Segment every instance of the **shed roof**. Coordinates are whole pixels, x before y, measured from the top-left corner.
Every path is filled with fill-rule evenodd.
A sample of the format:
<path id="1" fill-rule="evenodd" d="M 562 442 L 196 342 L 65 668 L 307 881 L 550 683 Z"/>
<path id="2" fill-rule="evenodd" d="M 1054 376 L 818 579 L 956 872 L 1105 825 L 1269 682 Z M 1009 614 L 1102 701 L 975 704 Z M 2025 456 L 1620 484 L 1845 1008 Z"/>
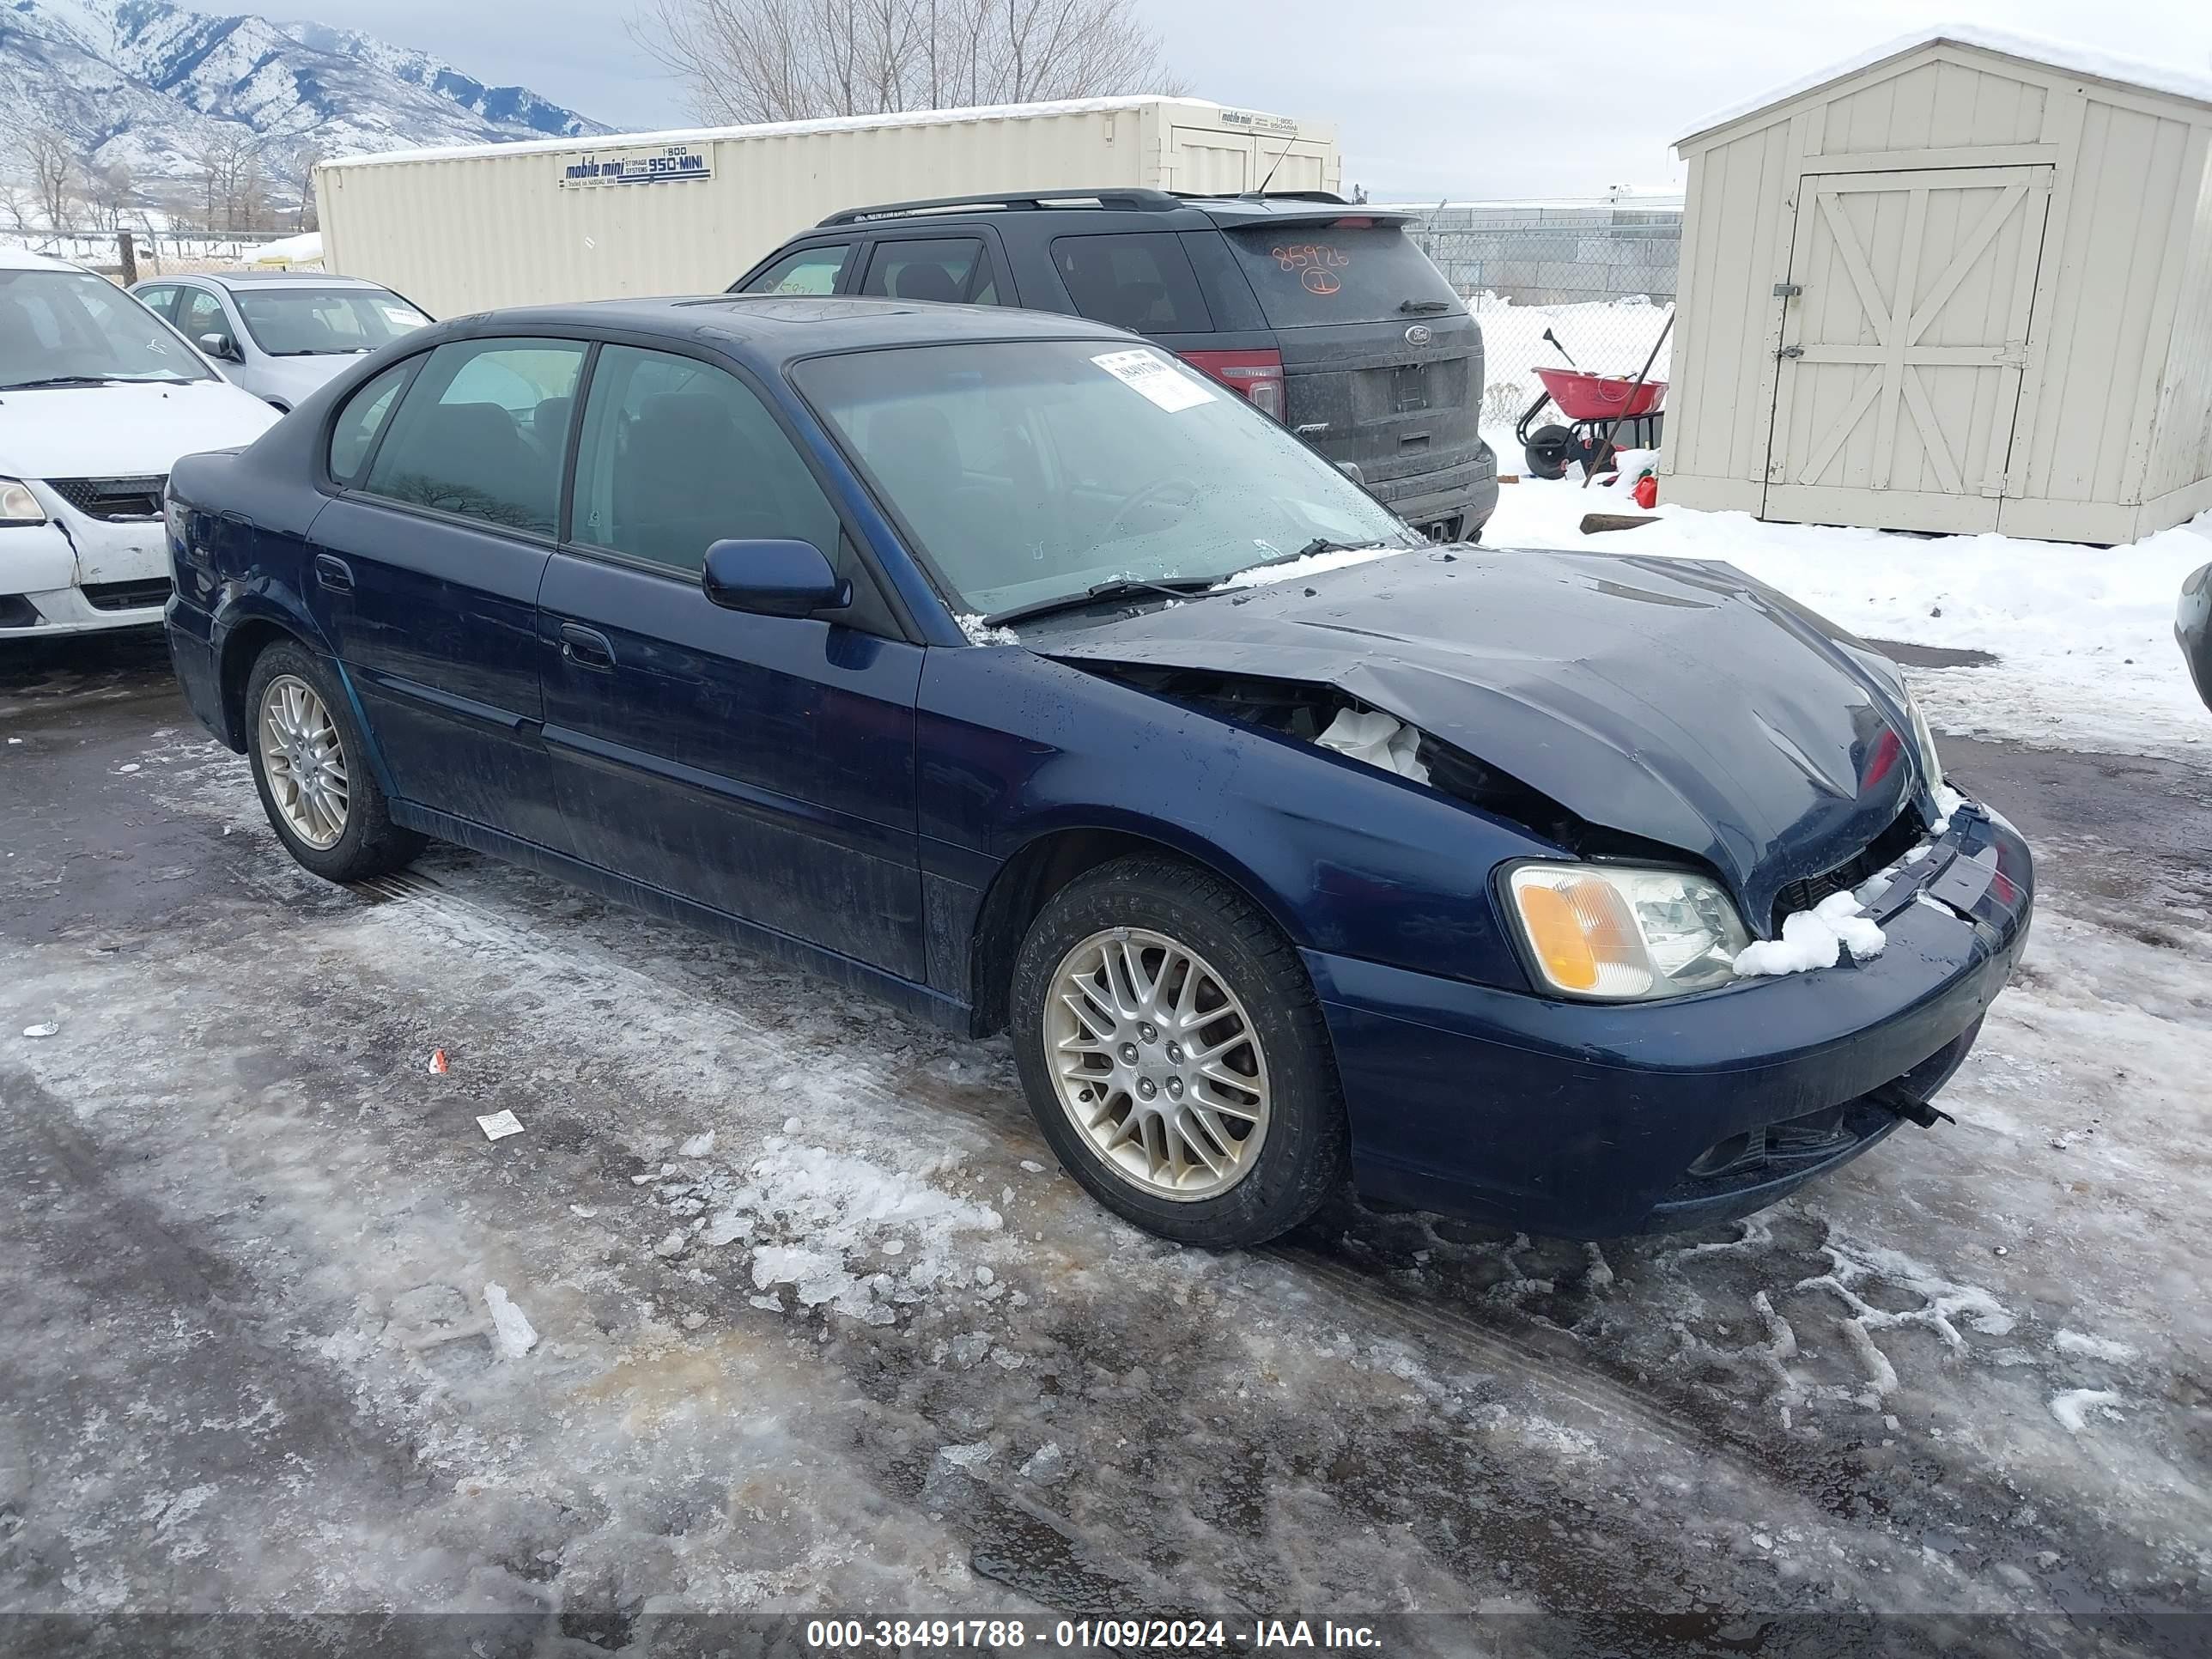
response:
<path id="1" fill-rule="evenodd" d="M 1677 149 L 1745 118 L 1934 44 L 1947 44 L 1978 49 L 2072 74 L 2167 95 L 2212 108 L 2212 74 L 2120 56 L 2076 43 L 1990 28 L 1975 22 L 1937 23 L 1869 48 L 1856 55 L 1708 115 L 1675 141 Z"/>

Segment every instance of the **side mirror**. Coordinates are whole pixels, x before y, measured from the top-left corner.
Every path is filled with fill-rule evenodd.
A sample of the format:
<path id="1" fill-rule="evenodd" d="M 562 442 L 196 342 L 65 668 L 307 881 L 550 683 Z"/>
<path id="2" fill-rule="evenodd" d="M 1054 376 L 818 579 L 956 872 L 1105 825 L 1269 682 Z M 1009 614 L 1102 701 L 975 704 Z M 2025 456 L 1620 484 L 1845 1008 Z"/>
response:
<path id="1" fill-rule="evenodd" d="M 702 590 L 712 603 L 730 610 L 765 616 L 804 617 L 851 604 L 851 583 L 837 575 L 827 557 L 810 543 L 783 539 L 730 539 L 715 542 L 706 552 L 702 572 Z"/>
<path id="2" fill-rule="evenodd" d="M 233 338 L 226 332 L 212 331 L 200 335 L 198 343 L 204 352 L 218 360 L 242 362 L 242 355 Z"/>

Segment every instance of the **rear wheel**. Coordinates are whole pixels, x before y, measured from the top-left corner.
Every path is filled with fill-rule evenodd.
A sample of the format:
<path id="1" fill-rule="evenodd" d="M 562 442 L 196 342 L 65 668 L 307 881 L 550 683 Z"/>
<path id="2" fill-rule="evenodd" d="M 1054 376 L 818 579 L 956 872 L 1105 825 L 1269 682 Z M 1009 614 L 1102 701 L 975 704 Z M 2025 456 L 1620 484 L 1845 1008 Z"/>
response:
<path id="1" fill-rule="evenodd" d="M 265 811 L 286 849 L 307 869 L 333 882 L 349 882 L 391 872 L 409 863 L 424 846 L 424 837 L 391 823 L 386 800 L 366 763 L 366 744 L 330 669 L 306 650 L 289 641 L 270 645 L 256 661 L 247 688 L 250 762 Z"/>
<path id="2" fill-rule="evenodd" d="M 1220 1249 L 1259 1243 L 1298 1224 L 1344 1180 L 1349 1134 L 1319 1006 L 1295 951 L 1265 915 L 1225 883 L 1166 858 L 1138 855 L 1104 865 L 1053 896 L 1033 923 L 1017 960 L 1011 1000 L 1017 1061 L 1033 1114 L 1066 1170 L 1106 1206 L 1146 1230 L 1177 1242 Z"/>

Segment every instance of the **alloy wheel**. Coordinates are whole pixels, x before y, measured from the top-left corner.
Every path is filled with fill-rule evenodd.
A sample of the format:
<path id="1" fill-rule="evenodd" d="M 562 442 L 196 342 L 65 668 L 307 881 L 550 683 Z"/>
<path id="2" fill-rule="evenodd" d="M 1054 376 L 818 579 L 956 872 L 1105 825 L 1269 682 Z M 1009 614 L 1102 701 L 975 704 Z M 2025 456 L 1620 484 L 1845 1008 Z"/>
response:
<path id="1" fill-rule="evenodd" d="M 349 802 L 347 758 L 334 720 L 316 690 L 303 679 L 285 673 L 271 678 L 264 691 L 259 714 L 259 750 L 270 792 L 288 828 L 301 841 L 319 851 L 334 847 L 345 832 Z"/>
<path id="2" fill-rule="evenodd" d="M 1069 950 L 1055 970 L 1044 1012 L 1044 1044 L 1060 1106 L 1105 1165 L 1129 1184 L 1154 1197 L 1188 1201 L 1218 1197 L 1250 1174 L 1268 1128 L 1270 1092 L 1266 1060 L 1253 1021 L 1234 989 L 1211 964 L 1170 936 L 1144 928 L 1116 927 L 1093 934 Z"/>

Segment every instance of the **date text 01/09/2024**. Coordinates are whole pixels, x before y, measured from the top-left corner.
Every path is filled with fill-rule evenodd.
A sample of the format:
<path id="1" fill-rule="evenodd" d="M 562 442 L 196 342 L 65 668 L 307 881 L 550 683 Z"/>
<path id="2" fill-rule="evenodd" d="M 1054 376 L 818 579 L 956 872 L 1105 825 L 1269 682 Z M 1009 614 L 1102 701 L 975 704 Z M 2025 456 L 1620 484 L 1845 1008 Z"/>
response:
<path id="1" fill-rule="evenodd" d="M 815 1620 L 806 1625 L 806 1644 L 816 1649 L 896 1650 L 915 1648 L 1008 1650 L 1033 1646 L 1049 1650 L 1080 1651 L 1096 1649 L 1122 1652 L 1135 1649 L 1176 1651 L 1215 1649 L 1322 1649 L 1372 1650 L 1381 1646 L 1379 1636 L 1368 1626 L 1303 1620 L 1263 1620 L 1236 1624 L 1219 1619 L 1115 1618 L 1066 1620 L 1033 1626 L 1023 1619 Z"/>

